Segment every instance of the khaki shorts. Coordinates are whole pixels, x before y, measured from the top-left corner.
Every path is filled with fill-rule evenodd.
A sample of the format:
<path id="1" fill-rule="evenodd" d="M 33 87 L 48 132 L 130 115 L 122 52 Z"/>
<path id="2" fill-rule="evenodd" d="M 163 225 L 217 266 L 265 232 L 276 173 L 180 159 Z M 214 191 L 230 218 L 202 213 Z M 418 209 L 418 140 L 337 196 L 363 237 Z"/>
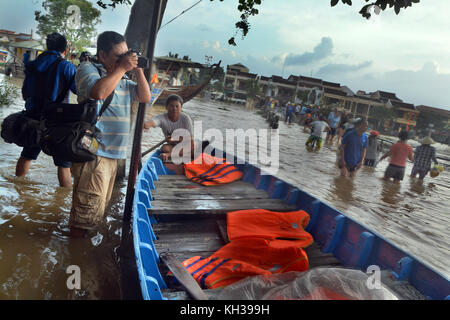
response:
<path id="1" fill-rule="evenodd" d="M 73 163 L 71 168 L 74 177 L 72 206 L 70 214 L 69 226 L 85 229 L 94 229 L 99 222 L 103 219 L 105 207 L 111 197 L 117 170 L 117 159 L 113 159 L 97 156 L 96 160 L 80 163 Z"/>

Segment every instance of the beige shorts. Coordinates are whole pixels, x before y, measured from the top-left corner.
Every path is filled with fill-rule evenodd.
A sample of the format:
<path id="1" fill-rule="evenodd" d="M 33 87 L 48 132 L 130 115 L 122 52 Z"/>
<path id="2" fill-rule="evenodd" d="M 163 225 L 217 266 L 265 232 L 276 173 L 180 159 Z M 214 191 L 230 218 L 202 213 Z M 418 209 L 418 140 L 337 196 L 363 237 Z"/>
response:
<path id="1" fill-rule="evenodd" d="M 117 170 L 117 159 L 113 159 L 97 156 L 96 160 L 80 163 L 73 163 L 71 168 L 74 179 L 73 192 L 72 209 L 71 207 L 69 226 L 85 229 L 94 229 L 99 222 L 103 219 L 105 207 L 111 197 Z"/>

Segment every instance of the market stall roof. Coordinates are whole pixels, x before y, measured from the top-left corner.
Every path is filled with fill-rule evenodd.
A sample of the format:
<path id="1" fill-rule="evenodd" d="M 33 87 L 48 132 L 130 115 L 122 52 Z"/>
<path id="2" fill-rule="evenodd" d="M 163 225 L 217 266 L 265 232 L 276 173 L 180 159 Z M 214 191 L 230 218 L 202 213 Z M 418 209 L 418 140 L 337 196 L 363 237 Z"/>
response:
<path id="1" fill-rule="evenodd" d="M 9 43 L 9 46 L 12 47 L 23 48 L 27 49 L 31 49 L 41 51 L 45 50 L 41 43 L 35 40 L 27 40 L 29 41 L 25 41 L 13 42 Z"/>
<path id="2" fill-rule="evenodd" d="M 205 65 L 201 64 L 202 63 L 194 62 L 189 60 L 185 60 L 177 58 L 164 56 L 160 56 L 162 57 L 155 57 L 154 61 L 155 60 L 159 62 L 165 62 L 168 64 L 172 62 L 172 63 L 177 64 L 181 67 L 185 67 L 200 68 L 205 68 Z"/>

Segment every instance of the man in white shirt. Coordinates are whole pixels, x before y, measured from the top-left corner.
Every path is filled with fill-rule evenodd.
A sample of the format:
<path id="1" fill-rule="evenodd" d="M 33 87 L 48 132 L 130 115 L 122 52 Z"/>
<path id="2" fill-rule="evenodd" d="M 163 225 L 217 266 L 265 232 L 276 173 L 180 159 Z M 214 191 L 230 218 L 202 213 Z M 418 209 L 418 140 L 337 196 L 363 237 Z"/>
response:
<path id="1" fill-rule="evenodd" d="M 172 149 L 185 138 L 191 140 L 191 154 L 193 154 L 194 148 L 194 140 L 192 135 L 193 131 L 191 118 L 186 114 L 181 111 L 183 102 L 180 96 L 173 94 L 166 99 L 166 108 L 168 112 L 159 115 L 149 120 L 144 123 L 144 129 L 148 130 L 149 128 L 156 127 L 160 127 L 162 130 L 168 142 L 161 147 L 161 154 L 160 156 L 163 161 L 168 161 L 171 157 Z M 182 134 L 179 140 L 174 140 L 171 138 L 176 129 L 184 129 L 186 134 Z M 178 155 L 182 157 L 182 154 Z"/>

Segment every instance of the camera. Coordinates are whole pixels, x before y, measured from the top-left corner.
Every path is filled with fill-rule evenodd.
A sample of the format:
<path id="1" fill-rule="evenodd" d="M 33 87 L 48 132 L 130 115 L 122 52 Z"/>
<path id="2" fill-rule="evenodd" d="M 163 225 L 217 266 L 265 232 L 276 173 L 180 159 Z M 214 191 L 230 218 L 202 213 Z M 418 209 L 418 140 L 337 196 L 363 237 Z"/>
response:
<path id="1" fill-rule="evenodd" d="M 138 52 L 134 50 L 130 49 L 129 51 L 121 55 L 121 56 L 118 61 L 119 62 L 122 57 L 128 55 L 133 54 L 131 53 L 136 53 L 138 58 L 138 63 L 137 67 L 145 69 L 149 67 L 149 59 L 143 56 Z"/>

